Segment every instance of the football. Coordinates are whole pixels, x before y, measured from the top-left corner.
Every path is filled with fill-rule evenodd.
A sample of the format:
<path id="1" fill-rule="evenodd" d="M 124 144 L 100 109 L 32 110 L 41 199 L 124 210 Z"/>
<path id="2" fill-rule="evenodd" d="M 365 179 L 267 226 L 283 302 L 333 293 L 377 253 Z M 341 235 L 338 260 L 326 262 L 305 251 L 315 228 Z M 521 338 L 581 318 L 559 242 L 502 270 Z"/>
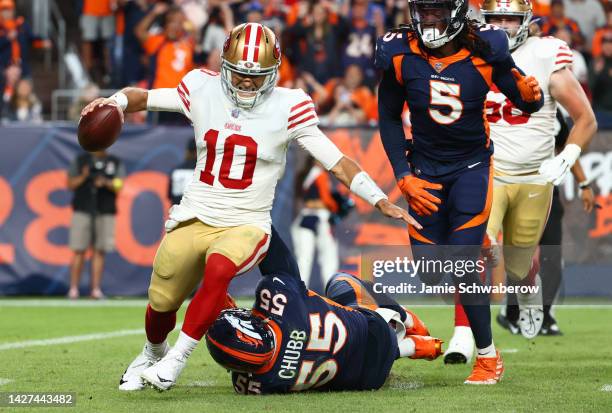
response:
<path id="1" fill-rule="evenodd" d="M 119 108 L 114 105 L 106 104 L 101 106 L 97 106 L 94 110 L 81 117 L 78 127 L 78 141 L 82 148 L 89 152 L 93 152 L 103 150 L 111 146 L 117 140 L 122 128 L 122 115 Z"/>

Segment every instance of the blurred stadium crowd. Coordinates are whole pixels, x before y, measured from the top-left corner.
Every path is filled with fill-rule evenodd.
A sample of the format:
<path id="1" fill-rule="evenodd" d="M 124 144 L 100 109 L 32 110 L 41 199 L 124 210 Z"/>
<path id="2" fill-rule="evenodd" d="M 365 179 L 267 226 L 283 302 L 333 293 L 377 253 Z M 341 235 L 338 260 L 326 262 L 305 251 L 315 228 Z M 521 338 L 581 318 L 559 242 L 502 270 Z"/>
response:
<path id="1" fill-rule="evenodd" d="M 197 66 L 219 71 L 221 50 L 226 34 L 236 24 L 242 22 L 260 22 L 274 29 L 280 37 L 283 55 L 279 85 L 304 88 L 315 100 L 324 126 L 340 127 L 377 124 L 376 77 L 373 62 L 376 37 L 384 34 L 387 29 L 408 21 L 407 0 L 48 0 L 0 0 L 0 87 L 2 91 L 2 121 L 40 122 L 44 119 L 75 120 L 84 104 L 107 91 L 130 85 L 149 87 L 175 87 L 186 73 Z M 574 53 L 574 72 L 590 98 L 598 116 L 609 120 L 612 116 L 612 3 L 603 0 L 534 0 L 536 22 L 543 35 L 554 36 L 567 41 Z M 71 79 L 58 81 L 53 56 L 61 67 L 66 66 Z M 147 122 L 144 114 L 131 115 L 128 121 L 136 123 Z M 163 123 L 180 123 L 185 121 L 176 117 L 154 120 Z M 477 19 L 478 1 L 472 0 L 472 16 Z M 45 16 L 50 23 L 44 26 Z"/>

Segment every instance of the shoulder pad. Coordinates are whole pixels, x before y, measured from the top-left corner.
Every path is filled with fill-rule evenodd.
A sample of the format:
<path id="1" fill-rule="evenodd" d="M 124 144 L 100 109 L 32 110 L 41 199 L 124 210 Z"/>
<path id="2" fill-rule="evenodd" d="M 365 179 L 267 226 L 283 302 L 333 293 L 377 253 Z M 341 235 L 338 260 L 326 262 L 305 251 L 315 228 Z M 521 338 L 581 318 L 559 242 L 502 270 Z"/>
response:
<path id="1" fill-rule="evenodd" d="M 498 62 L 507 59 L 510 55 L 508 38 L 505 32 L 497 27 L 489 24 L 485 24 L 478 27 L 477 34 L 480 38 L 489 43 L 491 49 L 489 54 L 486 59 L 490 63 Z"/>
<path id="2" fill-rule="evenodd" d="M 220 75 L 216 72 L 205 69 L 194 69 L 189 72 L 184 76 L 179 85 L 187 95 L 188 95 L 205 84 L 209 80 Z"/>
<path id="3" fill-rule="evenodd" d="M 408 33 L 404 32 L 388 32 L 383 36 L 382 36 L 377 39 L 375 56 L 375 68 L 385 70 L 392 66 L 393 56 L 410 53 L 410 48 L 408 40 Z"/>

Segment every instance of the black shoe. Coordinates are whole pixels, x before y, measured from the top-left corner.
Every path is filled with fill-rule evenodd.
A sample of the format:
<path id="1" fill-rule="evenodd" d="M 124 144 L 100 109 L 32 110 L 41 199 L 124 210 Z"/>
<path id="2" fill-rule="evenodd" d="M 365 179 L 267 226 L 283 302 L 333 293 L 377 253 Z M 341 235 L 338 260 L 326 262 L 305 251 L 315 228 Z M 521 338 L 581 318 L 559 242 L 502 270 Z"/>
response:
<path id="1" fill-rule="evenodd" d="M 552 316 L 547 317 L 546 316 L 539 334 L 539 335 L 550 336 L 562 336 L 563 334 L 560 329 L 556 321 Z"/>
<path id="2" fill-rule="evenodd" d="M 505 329 L 509 330 L 513 335 L 520 334 L 520 329 L 516 321 L 513 321 L 509 319 L 505 316 L 500 313 L 496 316 L 496 320 L 499 325 Z"/>

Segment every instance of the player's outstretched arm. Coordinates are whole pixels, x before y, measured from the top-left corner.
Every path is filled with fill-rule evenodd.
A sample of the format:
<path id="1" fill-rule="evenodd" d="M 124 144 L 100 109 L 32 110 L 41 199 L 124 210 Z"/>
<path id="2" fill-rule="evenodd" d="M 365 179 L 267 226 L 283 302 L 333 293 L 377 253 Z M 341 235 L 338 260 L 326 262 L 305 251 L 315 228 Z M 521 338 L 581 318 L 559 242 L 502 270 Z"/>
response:
<path id="1" fill-rule="evenodd" d="M 377 208 L 380 212 L 389 217 L 403 220 L 407 223 L 420 229 L 422 227 L 404 210 L 391 203 L 386 195 L 357 163 L 345 156 L 316 125 L 310 125 L 293 132 L 293 137 L 302 148 L 306 150 L 341 182 L 353 192 Z"/>
<path id="2" fill-rule="evenodd" d="M 515 64 L 512 58 L 508 56 L 508 59 L 494 67 L 493 74 L 493 81 L 502 93 L 507 96 L 514 105 L 521 110 L 528 113 L 534 113 L 540 110 L 544 104 L 544 100 L 542 92 L 538 82 L 533 76 L 526 76 Z"/>
<path id="3" fill-rule="evenodd" d="M 354 193 L 373 205 L 384 215 L 391 218 L 400 219 L 411 225 L 421 229 L 421 225 L 405 210 L 391 203 L 388 198 L 365 171 L 354 161 L 344 155 L 333 168 L 329 169 L 331 173 Z"/>
<path id="4" fill-rule="evenodd" d="M 95 107 L 110 104 L 121 108 L 124 113 L 132 113 L 146 110 L 157 111 L 182 112 L 179 95 L 177 89 L 169 88 L 155 89 L 149 90 L 140 88 L 128 87 L 121 90 L 108 98 L 100 98 L 96 99 L 90 103 L 82 110 L 81 115 L 82 116 L 92 111 Z"/>

